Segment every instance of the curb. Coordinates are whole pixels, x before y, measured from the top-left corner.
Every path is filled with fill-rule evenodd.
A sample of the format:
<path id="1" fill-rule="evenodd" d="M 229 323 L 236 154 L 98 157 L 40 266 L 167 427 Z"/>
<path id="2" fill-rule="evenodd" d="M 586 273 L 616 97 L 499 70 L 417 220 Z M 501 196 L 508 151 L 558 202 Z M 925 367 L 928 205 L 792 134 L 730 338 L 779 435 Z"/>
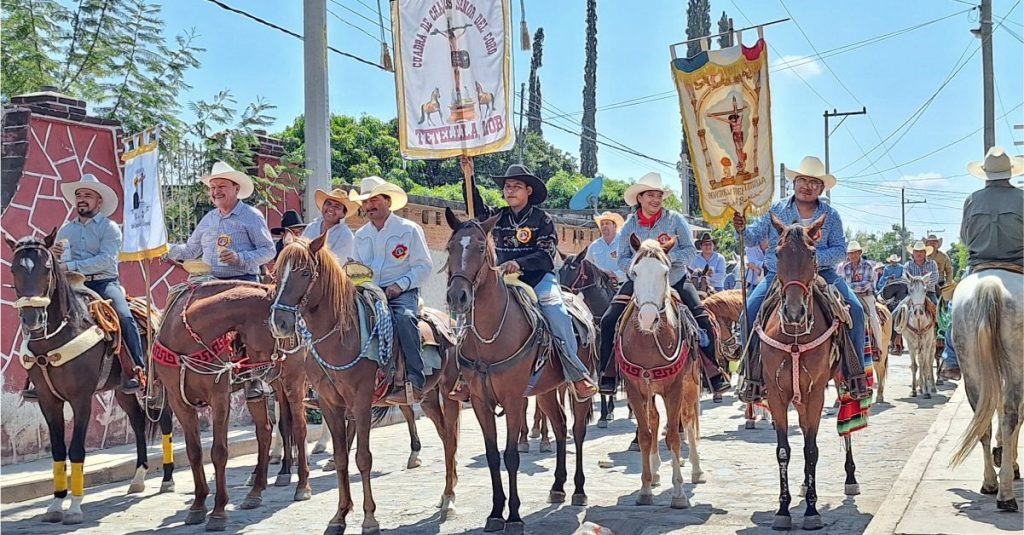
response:
<path id="1" fill-rule="evenodd" d="M 929 430 L 916 447 L 879 508 L 866 528 L 862 535 L 891 535 L 895 532 L 937 450 L 940 439 L 946 435 L 952 425 L 954 414 L 966 400 L 965 389 L 959 382 L 956 390 L 939 413 Z"/>

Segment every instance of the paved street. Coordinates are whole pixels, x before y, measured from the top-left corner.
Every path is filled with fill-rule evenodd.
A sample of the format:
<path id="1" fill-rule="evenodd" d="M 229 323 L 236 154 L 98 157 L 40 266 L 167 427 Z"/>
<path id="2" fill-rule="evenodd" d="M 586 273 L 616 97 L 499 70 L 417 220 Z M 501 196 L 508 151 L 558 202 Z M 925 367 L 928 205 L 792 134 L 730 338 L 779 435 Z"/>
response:
<path id="1" fill-rule="evenodd" d="M 723 404 L 703 403 L 700 451 L 707 484 L 691 485 L 689 465 L 682 470 L 693 507 L 686 510 L 670 510 L 671 484 L 655 488 L 655 506 L 641 507 L 633 505 L 639 485 L 639 455 L 626 450 L 634 429 L 623 402 L 608 429 L 589 428 L 585 462 L 589 508 L 545 503 L 553 477 L 554 453 L 537 453 L 537 440 L 532 440 L 532 451 L 522 457 L 520 480 L 522 511 L 529 534 L 569 534 L 586 521 L 612 529 L 617 534 L 690 533 L 769 533 L 778 497 L 777 466 L 774 457 L 774 432 L 766 422 L 758 422 L 757 430 L 744 430 L 740 404 L 728 396 Z M 832 416 L 824 418 L 819 438 L 820 458 L 818 466 L 819 508 L 827 533 L 861 533 L 874 516 L 912 452 L 927 432 L 953 388 L 946 384 L 932 400 L 909 399 L 908 356 L 891 358 L 888 404 L 874 406 L 869 427 L 853 436 L 861 496 L 844 497 L 843 453 Z M 481 435 L 471 411 L 463 411 L 459 455 L 458 513 L 441 523 L 435 507 L 443 487 L 443 466 L 440 444 L 429 420 L 420 419 L 423 467 L 405 470 L 408 440 L 405 426 L 397 425 L 374 430 L 374 491 L 382 530 L 413 534 L 480 533 L 490 505 L 490 487 Z M 167 533 L 197 533 L 202 526 L 182 526 L 193 488 L 190 471 L 180 467 L 176 474 L 177 494 L 157 495 L 158 478 L 151 476 L 144 494 L 125 497 L 126 482 L 88 489 L 84 506 L 86 520 L 78 533 L 136 533 L 159 529 Z M 306 502 L 291 503 L 292 488 L 269 488 L 261 508 L 249 511 L 236 510 L 247 490 L 242 486 L 256 458 L 253 454 L 230 460 L 231 505 L 228 531 L 249 533 L 321 533 L 336 508 L 335 475 L 319 470 L 327 456 L 314 455 L 313 499 Z M 38 522 L 49 501 L 47 498 L 3 506 L 3 532 L 43 534 L 67 532 L 67 527 Z M 802 440 L 792 411 L 790 432 L 794 461 L 790 467 L 791 482 L 802 480 Z M 357 507 L 348 519 L 349 533 L 358 533 L 362 518 L 360 485 L 353 485 Z M 803 501 L 794 495 L 794 526 L 801 525 Z M 666 462 L 661 469 L 662 480 L 671 481 L 671 466 Z M 599 468 L 600 460 L 611 460 L 612 468 Z M 207 465 L 207 477 L 212 480 L 212 465 Z M 662 460 L 670 458 L 662 444 Z M 566 490 L 571 493 L 572 470 Z M 574 450 L 569 443 L 570 467 Z"/>

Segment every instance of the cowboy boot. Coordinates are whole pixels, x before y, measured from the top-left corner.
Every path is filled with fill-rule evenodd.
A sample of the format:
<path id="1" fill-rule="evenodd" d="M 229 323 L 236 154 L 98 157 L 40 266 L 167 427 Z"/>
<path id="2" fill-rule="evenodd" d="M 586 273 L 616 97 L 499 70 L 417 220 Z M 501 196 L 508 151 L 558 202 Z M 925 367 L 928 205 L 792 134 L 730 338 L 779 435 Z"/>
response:
<path id="1" fill-rule="evenodd" d="M 764 399 L 765 393 L 765 389 L 762 377 L 762 364 L 759 349 L 759 339 L 754 337 L 749 340 L 747 356 L 743 363 L 745 368 L 743 371 L 743 381 L 737 394 L 739 399 L 745 403 L 759 403 Z"/>
<path id="2" fill-rule="evenodd" d="M 139 380 L 137 370 L 131 370 L 133 371 L 126 372 L 122 371 L 121 378 L 120 389 L 126 394 L 133 394 L 138 392 L 141 388 L 141 384 Z"/>
<path id="3" fill-rule="evenodd" d="M 267 386 L 262 379 L 253 379 L 245 382 L 245 396 L 247 401 L 257 401 L 267 396 L 268 387 Z"/>
<path id="4" fill-rule="evenodd" d="M 460 402 L 468 402 L 470 399 L 470 393 L 469 388 L 462 374 L 460 373 L 455 384 L 452 389 L 447 395 L 449 399 Z"/>
<path id="5" fill-rule="evenodd" d="M 702 355 L 701 361 L 703 372 L 710 386 L 712 393 L 719 395 L 726 392 L 731 388 L 731 384 L 725 379 L 724 375 L 714 362 Z"/>
<path id="6" fill-rule="evenodd" d="M 859 400 L 869 398 L 872 394 L 872 389 L 868 386 L 866 374 L 863 365 L 863 357 L 856 354 L 848 332 L 844 330 L 842 337 L 842 347 L 844 374 L 844 386 L 850 396 L 855 400 Z"/>
<path id="7" fill-rule="evenodd" d="M 30 378 L 26 377 L 25 385 L 21 394 L 23 399 L 27 400 L 34 401 L 38 400 L 38 393 L 36 389 L 32 384 Z"/>

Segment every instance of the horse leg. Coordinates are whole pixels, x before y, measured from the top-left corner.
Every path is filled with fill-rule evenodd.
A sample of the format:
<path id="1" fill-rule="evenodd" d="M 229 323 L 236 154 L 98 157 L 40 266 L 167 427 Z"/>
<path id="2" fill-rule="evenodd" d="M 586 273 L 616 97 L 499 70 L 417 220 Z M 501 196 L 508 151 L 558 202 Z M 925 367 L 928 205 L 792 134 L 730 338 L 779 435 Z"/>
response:
<path id="1" fill-rule="evenodd" d="M 565 497 L 564 484 L 567 478 L 566 457 L 566 416 L 557 398 L 557 394 L 553 391 L 536 397 L 538 413 L 543 412 L 545 419 L 550 421 L 556 438 L 556 456 L 555 481 L 549 493 L 548 503 L 564 503 Z"/>
<path id="2" fill-rule="evenodd" d="M 817 434 L 823 403 L 812 403 L 807 404 L 805 415 L 812 421 L 807 425 L 802 425 L 804 434 L 804 471 L 806 490 L 805 496 L 806 506 L 803 521 L 803 530 L 817 530 L 823 527 L 822 519 L 816 508 L 817 499 L 816 486 L 816 466 L 819 454 L 816 442 Z M 849 496 L 849 483 L 853 473 L 852 468 L 852 452 L 848 447 L 847 452 L 847 492 Z"/>
<path id="3" fill-rule="evenodd" d="M 543 453 L 547 452 L 551 452 L 551 436 L 549 430 L 549 424 L 550 418 L 543 411 L 539 410 L 539 402 L 538 407 L 537 414 L 535 414 L 535 425 L 538 418 L 540 422 L 540 439 L 539 452 Z M 559 395 L 558 401 L 561 408 L 562 406 L 562 400 Z M 553 429 L 553 424 L 551 424 L 551 428 Z M 564 409 L 562 412 L 564 417 Z"/>
<path id="4" fill-rule="evenodd" d="M 281 461 L 281 467 L 274 483 L 274 487 L 288 487 L 291 483 L 291 469 L 295 460 L 295 453 L 294 428 L 296 424 L 293 420 L 283 386 L 277 381 L 275 410 L 278 414 L 277 426 L 278 434 L 281 439 L 283 453 Z"/>
<path id="5" fill-rule="evenodd" d="M 745 420 L 744 429 L 756 429 L 756 419 L 755 408 L 753 403 L 746 403 L 745 411 L 744 412 L 745 416 Z"/>
<path id="6" fill-rule="evenodd" d="M 648 404 L 650 428 L 652 436 L 652 445 L 649 451 L 650 461 L 652 473 L 651 476 L 651 485 L 655 487 L 660 486 L 660 476 L 659 472 L 661 463 L 660 452 L 656 433 L 659 428 L 660 416 L 656 406 L 655 397 L 652 395 Z M 667 418 L 670 422 L 673 418 Z"/>
<path id="7" fill-rule="evenodd" d="M 206 531 L 222 531 L 226 529 L 227 513 L 225 509 L 229 499 L 227 490 L 226 465 L 228 455 L 227 438 L 227 429 L 229 424 L 230 410 L 230 392 L 224 391 L 219 391 L 214 393 L 209 401 L 212 409 L 212 418 L 213 436 L 210 456 L 214 466 L 216 490 L 213 509 L 206 524 Z M 253 485 L 253 491 L 262 490 L 260 479 L 258 475 L 262 461 L 268 460 L 264 451 L 260 448 L 261 452 L 257 462 L 255 479 Z"/>
<path id="8" fill-rule="evenodd" d="M 855 476 L 856 466 L 854 460 L 852 449 L 852 440 L 850 435 L 844 436 L 844 446 L 846 451 L 845 456 L 845 469 L 846 475 L 844 491 L 847 496 L 860 495 L 859 485 Z"/>
<path id="9" fill-rule="evenodd" d="M 285 393 L 288 404 L 287 408 L 290 415 L 292 440 L 296 447 L 297 460 L 296 469 L 298 476 L 297 486 L 293 497 L 293 501 L 304 501 L 311 498 L 311 487 L 309 481 L 309 460 L 306 447 L 307 439 L 307 429 L 306 412 L 302 403 L 303 393 L 301 385 Z M 299 375 L 304 379 L 304 373 Z M 300 379 L 300 385 L 305 384 Z"/>
<path id="10" fill-rule="evenodd" d="M 422 463 L 419 457 L 421 449 L 421 444 L 415 420 L 415 415 L 411 406 L 407 405 L 400 405 L 400 409 L 406 421 L 410 436 L 410 455 L 407 462 L 407 469 L 413 469 L 419 467 Z M 426 413 L 426 401 L 421 405 Z M 433 398 L 433 395 L 428 394 L 428 397 Z"/>
<path id="11" fill-rule="evenodd" d="M 656 427 L 651 428 L 650 412 L 647 406 L 651 401 L 649 397 L 638 392 L 633 394 L 633 386 L 626 387 L 630 392 L 630 405 L 634 407 L 634 414 L 637 421 L 638 439 L 642 464 L 641 487 L 636 499 L 636 506 L 653 505 L 651 453 L 652 447 L 657 447 L 654 435 L 657 428 L 657 422 L 652 424 Z"/>
<path id="12" fill-rule="evenodd" d="M 448 400 L 447 396 L 443 396 L 436 390 L 431 392 L 426 396 L 421 404 L 423 411 L 434 425 L 445 451 L 446 485 L 438 505 L 441 510 L 442 520 L 447 518 L 447 515 L 455 512 L 454 503 L 454 487 L 456 483 L 454 458 L 455 452 L 455 446 L 451 431 L 450 419 L 455 419 L 456 434 L 457 434 L 458 402 Z M 443 399 L 450 403 L 446 403 L 443 409 L 441 405 Z M 419 446 L 418 437 L 415 444 Z"/>
<path id="13" fill-rule="evenodd" d="M 504 454 L 504 461 L 509 480 L 508 507 L 509 511 L 504 530 L 505 535 L 521 535 L 524 530 L 524 523 L 519 513 L 520 502 L 517 485 L 517 478 L 520 459 L 520 453 L 516 446 L 516 439 L 514 430 L 519 429 L 525 433 L 525 412 L 526 398 L 517 397 L 502 404 L 506 409 L 506 417 L 507 431 L 506 448 Z M 564 459 L 563 461 L 563 475 L 564 473 Z"/>
<path id="14" fill-rule="evenodd" d="M 165 382 L 168 386 L 167 393 L 167 399 L 182 428 L 186 447 L 186 453 L 192 472 L 194 484 L 194 498 L 184 523 L 188 525 L 200 524 L 206 520 L 207 508 L 205 503 L 209 492 L 209 488 L 205 474 L 198 413 L 194 407 L 185 403 L 180 394 L 176 382 L 172 385 Z"/>
<path id="15" fill-rule="evenodd" d="M 51 395 L 48 390 L 40 389 L 40 406 L 49 431 L 53 472 L 54 497 L 41 521 L 52 523 L 60 522 L 64 519 L 63 502 L 68 496 L 67 463 L 67 448 L 65 440 L 64 402 Z"/>
<path id="16" fill-rule="evenodd" d="M 773 521 L 772 528 L 776 530 L 787 530 L 791 528 L 792 521 L 789 509 L 792 497 L 789 490 L 788 473 L 788 467 L 791 457 L 791 450 L 788 440 L 788 415 L 784 408 L 776 411 L 774 408 L 782 404 L 769 402 L 769 407 L 773 409 L 772 416 L 775 426 L 777 442 L 776 455 L 779 470 L 780 484 L 779 508 Z"/>
<path id="17" fill-rule="evenodd" d="M 352 406 L 352 411 L 355 416 L 355 423 L 357 438 L 356 464 L 361 476 L 363 495 L 363 503 L 364 519 L 362 523 L 362 535 L 380 534 L 379 522 L 375 519 L 376 504 L 373 498 L 371 486 L 372 456 L 369 443 L 370 425 L 370 415 L 371 411 L 370 402 L 373 392 L 366 392 L 364 396 L 360 396 Z"/>
<path id="18" fill-rule="evenodd" d="M 501 479 L 500 464 L 501 460 L 497 444 L 496 425 L 494 406 L 480 401 L 475 396 L 472 400 L 472 406 L 484 436 L 485 451 L 492 487 L 492 508 L 488 515 L 484 529 L 485 533 L 504 530 L 505 520 L 503 516 L 506 497 Z M 509 427 L 508 437 L 514 437 L 513 428 Z M 506 408 L 506 417 L 510 414 Z"/>
<path id="19" fill-rule="evenodd" d="M 1002 444 L 1002 456 L 1000 464 L 997 500 L 997 510 L 1013 512 L 1018 511 L 1018 504 L 1013 493 L 1014 470 L 1016 463 L 1016 456 L 1021 426 L 1020 415 L 1018 411 L 1021 405 L 1020 390 L 1015 391 L 1012 387 L 1004 387 L 1003 394 L 1003 405 L 1002 410 L 999 414 L 999 431 Z M 1005 381 L 1009 386 L 1021 379 L 1008 377 Z"/>
<path id="20" fill-rule="evenodd" d="M 269 464 L 281 464 L 284 457 L 284 450 L 286 441 L 284 437 L 287 432 L 282 417 L 281 403 L 279 399 L 273 406 L 272 417 L 272 422 L 276 422 L 277 426 L 277 432 L 273 433 L 272 440 Z"/>
<path id="21" fill-rule="evenodd" d="M 912 380 L 912 390 L 911 397 L 917 397 L 918 377 L 918 354 L 916 341 L 908 341 L 910 348 L 911 357 L 910 360 L 910 364 Z"/>
<path id="22" fill-rule="evenodd" d="M 163 472 L 163 477 L 160 488 L 160 493 L 174 492 L 175 488 L 175 484 L 173 479 L 174 463 L 174 455 L 172 443 L 173 426 L 171 409 L 167 404 L 160 408 L 158 419 L 161 435 L 162 464 Z"/>
<path id="23" fill-rule="evenodd" d="M 592 416 L 592 402 L 588 400 L 589 401 L 573 402 L 573 413 L 574 417 L 573 434 L 576 461 L 575 465 L 574 484 L 575 486 L 571 504 L 575 506 L 584 506 L 588 505 L 588 499 L 585 490 L 585 476 L 583 468 L 583 444 L 586 434 L 587 426 Z"/>
<path id="24" fill-rule="evenodd" d="M 690 507 L 690 503 L 683 489 L 683 479 L 681 467 L 681 446 L 679 425 L 673 423 L 681 419 L 682 413 L 681 408 L 683 391 L 680 379 L 686 378 L 682 375 L 678 375 L 676 383 L 677 387 L 670 387 L 665 398 L 667 420 L 665 441 L 671 454 L 672 476 L 672 490 L 671 509 L 685 509 Z"/>
<path id="25" fill-rule="evenodd" d="M 135 436 L 137 455 L 136 473 L 130 483 L 127 493 L 131 494 L 145 491 L 145 479 L 148 469 L 148 455 L 145 432 L 146 428 L 146 416 L 135 395 L 124 394 L 119 390 L 115 390 L 115 398 L 119 406 L 124 410 L 128 417 L 130 425 Z"/>
<path id="26" fill-rule="evenodd" d="M 882 350 L 882 353 L 876 369 L 877 383 L 877 389 L 875 403 L 885 403 L 884 398 L 884 388 L 887 377 L 888 365 L 888 346 Z"/>
<path id="27" fill-rule="evenodd" d="M 521 419 L 522 423 L 522 426 L 519 431 L 518 436 L 518 452 L 523 453 L 528 453 L 530 448 L 528 431 L 527 426 L 527 410 L 529 403 L 526 399 L 523 404 Z M 539 412 L 539 407 L 536 411 Z"/>
<path id="28" fill-rule="evenodd" d="M 541 438 L 541 427 L 544 421 L 544 414 L 540 407 L 539 399 L 535 398 L 535 402 L 534 405 L 535 409 L 532 426 L 529 433 L 528 438 Z M 526 402 L 527 409 L 530 402 Z"/>
<path id="29" fill-rule="evenodd" d="M 338 507 L 336 513 L 329 523 L 323 535 L 344 535 L 346 528 L 346 518 L 353 506 L 351 498 L 350 480 L 348 472 L 349 448 L 348 450 L 347 413 L 345 406 L 336 406 L 324 396 L 320 396 L 320 407 L 323 417 L 324 426 L 329 426 L 332 439 L 333 457 L 335 462 L 338 493 Z"/>
<path id="30" fill-rule="evenodd" d="M 936 392 L 935 381 L 934 354 L 935 356 L 935 338 L 933 336 L 925 338 L 931 340 L 930 344 L 926 345 L 926 351 L 923 352 L 923 360 L 922 364 L 923 370 L 921 390 L 925 399 L 931 399 L 932 392 Z"/>
<path id="31" fill-rule="evenodd" d="M 78 524 L 83 522 L 83 513 L 81 507 L 84 496 L 84 475 L 85 441 L 89 424 L 91 420 L 92 396 L 88 396 L 73 403 L 73 432 L 68 454 L 71 465 L 71 480 L 70 484 L 71 496 L 71 503 L 63 518 L 63 524 Z"/>

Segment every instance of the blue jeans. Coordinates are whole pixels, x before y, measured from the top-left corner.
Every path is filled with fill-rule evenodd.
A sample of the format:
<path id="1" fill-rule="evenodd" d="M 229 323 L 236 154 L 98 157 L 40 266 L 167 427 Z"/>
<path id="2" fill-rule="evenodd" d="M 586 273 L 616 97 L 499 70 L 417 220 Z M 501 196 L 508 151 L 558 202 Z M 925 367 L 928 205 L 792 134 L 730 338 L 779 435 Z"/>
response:
<path id="1" fill-rule="evenodd" d="M 388 301 L 393 321 L 393 328 L 405 358 L 407 380 L 416 388 L 422 390 L 425 385 L 425 379 L 421 351 L 421 340 L 418 323 L 419 289 L 415 288 L 406 291 Z"/>
<path id="2" fill-rule="evenodd" d="M 131 312 L 123 289 L 116 278 L 107 279 L 85 282 L 85 286 L 110 301 L 118 316 L 122 336 L 131 357 L 136 366 L 145 367 L 144 353 L 138 327 Z"/>
<path id="3" fill-rule="evenodd" d="M 554 273 L 546 273 L 534 288 L 540 304 L 541 311 L 550 327 L 556 343 L 560 343 L 564 346 L 568 359 L 563 362 L 563 372 L 567 380 L 572 381 L 582 380 L 590 375 L 577 354 L 578 346 L 571 319 L 562 299 L 561 287 Z"/>
<path id="4" fill-rule="evenodd" d="M 944 334 L 944 348 L 942 356 L 943 356 L 944 366 L 945 369 L 958 369 L 960 368 L 955 348 L 953 342 L 953 322 L 951 320 Z M 953 311 L 952 301 L 948 305 L 951 316 Z"/>
<path id="5" fill-rule="evenodd" d="M 818 272 L 828 284 L 835 285 L 850 308 L 850 313 L 853 323 L 853 327 L 850 333 L 854 350 L 858 356 L 863 354 L 865 339 L 865 319 L 863 307 L 859 299 L 842 278 L 832 269 L 826 269 Z M 776 273 L 769 271 L 765 271 L 764 277 L 753 291 L 748 294 L 747 309 L 747 333 L 751 332 L 754 320 L 764 301 L 769 288 L 776 278 Z"/>

